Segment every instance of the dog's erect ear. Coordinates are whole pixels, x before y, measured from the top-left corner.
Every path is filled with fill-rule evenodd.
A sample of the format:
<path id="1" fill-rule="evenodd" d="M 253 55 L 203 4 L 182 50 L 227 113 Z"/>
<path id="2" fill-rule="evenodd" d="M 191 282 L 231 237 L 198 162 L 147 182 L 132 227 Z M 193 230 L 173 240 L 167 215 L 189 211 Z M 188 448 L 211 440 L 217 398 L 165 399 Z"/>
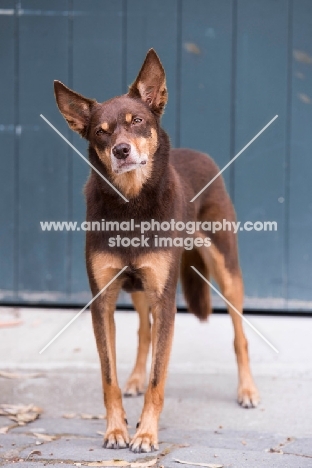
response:
<path id="1" fill-rule="evenodd" d="M 156 114 L 161 115 L 167 102 L 168 96 L 166 85 L 165 71 L 154 49 L 150 49 L 147 54 L 141 69 L 134 83 L 130 86 L 128 94 L 131 97 L 139 97 L 150 106 L 150 107 Z"/>
<path id="2" fill-rule="evenodd" d="M 59 81 L 54 81 L 54 87 L 55 95 L 58 107 L 71 129 L 77 132 L 82 136 L 85 136 L 90 117 L 91 110 L 96 101 L 91 99 L 88 99 L 66 87 L 64 84 Z"/>

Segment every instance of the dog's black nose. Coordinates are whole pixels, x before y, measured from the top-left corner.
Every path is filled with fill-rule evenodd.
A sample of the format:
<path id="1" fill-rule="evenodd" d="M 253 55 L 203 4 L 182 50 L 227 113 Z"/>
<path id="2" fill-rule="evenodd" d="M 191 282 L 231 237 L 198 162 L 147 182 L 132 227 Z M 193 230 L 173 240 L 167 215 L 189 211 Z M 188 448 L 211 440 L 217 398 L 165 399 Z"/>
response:
<path id="1" fill-rule="evenodd" d="M 120 143 L 113 147 L 112 151 L 114 155 L 117 159 L 125 159 L 129 156 L 131 148 L 131 147 L 129 144 L 125 143 Z"/>

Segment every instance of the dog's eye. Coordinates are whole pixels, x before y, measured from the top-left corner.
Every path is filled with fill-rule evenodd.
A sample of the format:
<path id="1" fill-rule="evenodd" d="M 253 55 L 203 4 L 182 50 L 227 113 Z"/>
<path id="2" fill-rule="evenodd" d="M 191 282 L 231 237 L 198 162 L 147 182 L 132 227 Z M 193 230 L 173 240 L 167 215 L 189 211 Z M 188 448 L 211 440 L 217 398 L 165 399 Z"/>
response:
<path id="1" fill-rule="evenodd" d="M 142 122 L 142 119 L 137 117 L 135 118 L 134 118 L 132 122 L 133 124 L 137 124 Z"/>
<path id="2" fill-rule="evenodd" d="M 101 129 L 99 129 L 96 131 L 96 135 L 100 135 L 105 133 L 103 129 L 99 128 Z"/>

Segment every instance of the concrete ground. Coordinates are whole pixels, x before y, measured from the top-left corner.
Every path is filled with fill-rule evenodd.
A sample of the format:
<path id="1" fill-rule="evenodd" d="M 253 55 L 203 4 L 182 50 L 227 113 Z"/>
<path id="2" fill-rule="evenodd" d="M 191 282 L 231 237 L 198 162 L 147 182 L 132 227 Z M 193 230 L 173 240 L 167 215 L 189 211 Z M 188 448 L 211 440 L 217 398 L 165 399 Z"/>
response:
<path id="1" fill-rule="evenodd" d="M 6 434 L 0 434 L 0 465 L 8 467 L 83 466 L 99 461 L 115 459 L 133 462 L 157 459 L 155 466 L 169 468 L 189 465 L 179 465 L 175 459 L 193 463 L 238 468 L 278 467 L 290 468 L 312 467 L 312 318 L 247 316 L 247 318 L 280 350 L 278 355 L 246 325 L 245 329 L 249 339 L 253 373 L 261 394 L 261 403 L 257 409 L 241 409 L 235 401 L 237 381 L 235 360 L 232 348 L 233 335 L 230 318 L 226 315 L 213 315 L 208 324 L 201 324 L 192 315 L 177 314 L 174 343 L 166 391 L 165 407 L 160 420 L 160 450 L 151 454 L 134 454 L 127 449 L 114 451 L 102 448 L 102 433 L 105 429 L 105 419 L 86 419 L 104 414 L 99 364 L 93 336 L 89 311 L 83 314 L 40 356 L 39 351 L 78 311 L 67 310 L 13 309 L 3 307 L 0 311 L 0 323 L 20 318 L 20 325 L 0 328 L 0 371 L 6 371 L 14 375 L 0 374 L 0 403 L 26 405 L 31 403 L 42 408 L 43 412 L 37 420 L 26 425 L 9 429 Z M 116 312 L 118 368 L 121 386 L 125 382 L 134 362 L 136 346 L 137 315 L 132 312 Z M 134 431 L 143 403 L 143 396 L 124 400 L 131 435 Z M 0 428 L 15 424 L 4 416 L 0 416 Z M 34 372 L 40 372 L 39 376 L 33 377 Z"/>

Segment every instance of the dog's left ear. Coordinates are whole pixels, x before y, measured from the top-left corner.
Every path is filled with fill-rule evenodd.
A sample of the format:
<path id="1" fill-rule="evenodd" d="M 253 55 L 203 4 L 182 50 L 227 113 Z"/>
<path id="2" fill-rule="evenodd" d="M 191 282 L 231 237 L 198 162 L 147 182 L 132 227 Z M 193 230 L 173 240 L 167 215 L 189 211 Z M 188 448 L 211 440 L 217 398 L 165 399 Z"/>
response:
<path id="1" fill-rule="evenodd" d="M 150 49 L 147 54 L 138 76 L 134 82 L 129 88 L 128 96 L 133 97 L 138 97 L 148 104 L 152 111 L 153 111 L 159 116 L 163 113 L 168 97 L 166 82 L 165 72 L 159 58 L 154 49 Z"/>
<path id="2" fill-rule="evenodd" d="M 95 100 L 86 98 L 83 96 L 73 91 L 57 80 L 54 83 L 55 98 L 59 109 L 71 129 L 77 132 L 82 136 L 85 137 L 91 113 L 92 107 L 97 104 Z"/>

